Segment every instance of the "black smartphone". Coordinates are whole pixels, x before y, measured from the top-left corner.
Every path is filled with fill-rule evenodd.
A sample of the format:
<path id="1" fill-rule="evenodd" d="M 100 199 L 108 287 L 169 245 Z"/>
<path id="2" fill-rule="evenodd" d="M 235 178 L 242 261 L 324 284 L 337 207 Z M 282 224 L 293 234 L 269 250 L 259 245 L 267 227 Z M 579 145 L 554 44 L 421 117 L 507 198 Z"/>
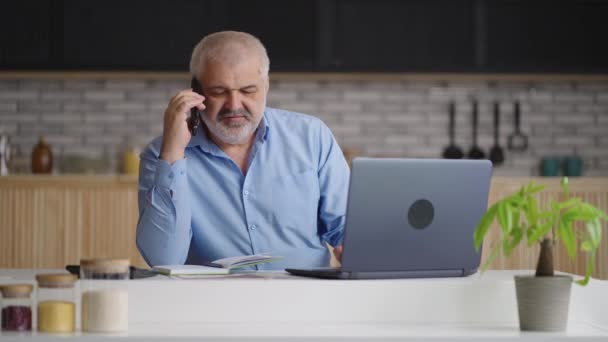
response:
<path id="1" fill-rule="evenodd" d="M 192 136 L 195 136 L 200 122 L 200 116 L 201 114 L 197 107 L 193 107 L 190 111 L 190 116 L 187 121 L 188 127 Z M 197 79 L 193 77 L 191 81 L 191 87 L 193 90 L 195 92 L 202 95 L 202 90 L 199 83 Z"/>

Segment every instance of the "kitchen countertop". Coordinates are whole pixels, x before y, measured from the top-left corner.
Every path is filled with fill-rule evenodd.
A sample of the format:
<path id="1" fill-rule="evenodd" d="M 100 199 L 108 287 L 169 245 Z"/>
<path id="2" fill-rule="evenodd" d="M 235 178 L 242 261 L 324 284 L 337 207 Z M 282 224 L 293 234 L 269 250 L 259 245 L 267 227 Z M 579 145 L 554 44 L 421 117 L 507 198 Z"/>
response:
<path id="1" fill-rule="evenodd" d="M 201 339 L 229 341 L 254 340 L 302 340 L 331 341 L 349 339 L 367 341 L 431 339 L 436 341 L 467 340 L 525 340 L 532 341 L 564 339 L 592 341 L 608 340 L 608 281 L 592 280 L 586 288 L 573 284 L 568 331 L 561 333 L 540 333 L 520 332 L 518 328 L 513 274 L 532 274 L 531 270 L 520 271 L 492 271 L 463 278 L 368 280 L 325 280 L 297 277 L 281 272 L 262 272 L 221 276 L 208 276 L 198 279 L 171 279 L 163 276 L 129 281 L 129 332 L 124 334 L 106 335 L 79 333 L 72 335 L 80 340 L 190 340 Z M 0 283 L 31 281 L 38 270 L 26 269 L 16 270 L 0 269 Z M 0 334 L 2 341 L 32 340 L 43 341 L 66 337 L 34 333 L 23 334 L 5 333 Z"/>

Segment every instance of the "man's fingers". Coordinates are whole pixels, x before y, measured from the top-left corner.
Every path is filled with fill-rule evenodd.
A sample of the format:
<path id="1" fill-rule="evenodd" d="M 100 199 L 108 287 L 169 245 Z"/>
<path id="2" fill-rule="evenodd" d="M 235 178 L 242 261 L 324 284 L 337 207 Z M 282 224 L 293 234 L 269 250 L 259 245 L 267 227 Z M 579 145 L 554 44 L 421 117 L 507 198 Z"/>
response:
<path id="1" fill-rule="evenodd" d="M 171 103 L 170 105 L 177 106 L 186 101 L 189 101 L 194 100 L 199 102 L 202 103 L 204 99 L 204 97 L 193 93 L 189 94 L 181 94 L 176 97 Z"/>
<path id="2" fill-rule="evenodd" d="M 202 101 L 198 99 L 186 99 L 180 103 L 177 108 L 178 112 L 182 113 L 185 112 L 194 107 L 199 107 L 199 105 L 202 105 Z"/>
<path id="3" fill-rule="evenodd" d="M 187 90 L 182 90 L 172 97 L 169 103 L 169 106 L 174 106 L 186 99 L 195 98 L 202 102 L 204 100 L 204 96 L 192 91 L 193 90 L 189 89 Z"/>
<path id="4" fill-rule="evenodd" d="M 337 246 L 335 246 L 333 252 L 334 250 L 334 255 L 340 262 L 343 250 L 343 246 L 341 245 Z"/>

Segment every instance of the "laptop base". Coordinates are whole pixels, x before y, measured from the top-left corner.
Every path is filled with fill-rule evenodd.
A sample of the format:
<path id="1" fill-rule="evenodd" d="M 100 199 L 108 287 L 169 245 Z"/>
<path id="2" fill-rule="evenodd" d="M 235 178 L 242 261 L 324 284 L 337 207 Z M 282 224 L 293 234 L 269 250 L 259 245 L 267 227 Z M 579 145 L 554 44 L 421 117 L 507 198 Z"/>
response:
<path id="1" fill-rule="evenodd" d="M 357 271 L 344 271 L 339 268 L 324 267 L 322 268 L 298 269 L 290 268 L 284 269 L 289 273 L 294 275 L 327 279 L 396 279 L 419 278 L 455 277 L 460 277 L 469 275 L 475 273 L 477 269 L 471 270 L 466 270 L 462 269 L 456 270 L 425 270 L 403 271 L 381 271 L 369 272 L 365 271 L 361 272 Z"/>

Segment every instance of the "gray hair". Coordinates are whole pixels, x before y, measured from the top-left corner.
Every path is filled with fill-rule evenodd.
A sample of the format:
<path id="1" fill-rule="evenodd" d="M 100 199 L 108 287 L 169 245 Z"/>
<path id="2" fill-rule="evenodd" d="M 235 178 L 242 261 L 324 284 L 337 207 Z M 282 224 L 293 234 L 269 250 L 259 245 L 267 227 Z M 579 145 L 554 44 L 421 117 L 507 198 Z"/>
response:
<path id="1" fill-rule="evenodd" d="M 198 79 L 199 75 L 204 71 L 203 69 L 206 61 L 211 60 L 231 64 L 235 64 L 241 61 L 243 50 L 253 51 L 257 54 L 260 60 L 260 74 L 266 80 L 268 80 L 270 62 L 265 48 L 258 38 L 248 33 L 235 31 L 222 31 L 207 35 L 196 45 L 192 53 L 190 64 L 190 72 L 192 76 Z"/>

